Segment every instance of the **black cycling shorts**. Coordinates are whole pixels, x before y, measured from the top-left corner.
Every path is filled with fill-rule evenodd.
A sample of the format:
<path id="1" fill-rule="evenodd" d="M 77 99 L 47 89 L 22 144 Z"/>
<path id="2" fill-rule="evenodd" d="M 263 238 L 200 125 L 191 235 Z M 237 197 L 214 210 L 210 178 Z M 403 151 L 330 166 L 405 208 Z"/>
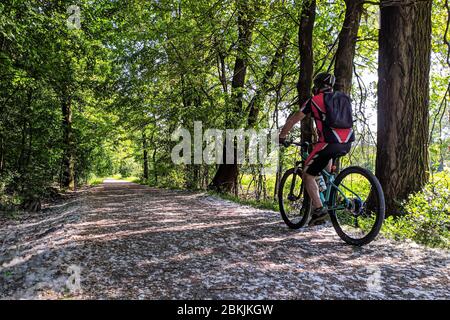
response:
<path id="1" fill-rule="evenodd" d="M 335 160 L 338 157 L 346 155 L 350 151 L 351 147 L 351 142 L 347 143 L 332 143 L 320 142 L 314 145 L 313 150 L 305 162 L 305 172 L 311 175 L 316 176 L 324 169 L 325 169 L 331 159 Z"/>

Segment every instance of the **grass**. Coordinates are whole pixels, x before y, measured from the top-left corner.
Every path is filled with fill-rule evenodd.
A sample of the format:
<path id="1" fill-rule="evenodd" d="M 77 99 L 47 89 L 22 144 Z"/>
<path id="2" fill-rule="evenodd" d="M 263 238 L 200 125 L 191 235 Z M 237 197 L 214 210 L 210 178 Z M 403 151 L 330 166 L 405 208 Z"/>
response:
<path id="1" fill-rule="evenodd" d="M 125 177 L 118 179 L 120 180 L 136 183 L 141 183 L 141 179 L 139 177 L 133 176 L 129 176 L 131 177 Z"/>
<path id="2" fill-rule="evenodd" d="M 381 235 L 397 241 L 402 241 L 408 239 L 425 246 L 450 249 L 450 170 L 447 170 L 433 175 L 428 184 L 424 187 L 422 191 L 410 195 L 409 199 L 403 202 L 403 206 L 407 214 L 395 217 L 390 217 L 385 220 L 381 231 Z M 249 197 L 254 195 L 254 189 L 250 186 L 251 176 L 244 175 L 242 182 L 241 194 L 239 198 L 234 195 L 226 194 L 209 193 L 223 199 L 232 201 L 241 204 L 263 209 L 268 209 L 278 211 L 278 204 L 271 199 L 258 201 Z M 364 194 L 368 193 L 367 186 L 361 185 L 357 178 L 350 182 L 351 188 Z M 268 190 L 267 195 L 273 195 L 274 177 L 268 177 L 267 184 Z M 269 190 L 269 185 L 273 186 Z M 248 196 L 246 190 L 249 189 Z"/>
<path id="3" fill-rule="evenodd" d="M 105 178 L 97 177 L 93 177 L 91 178 L 87 181 L 87 185 L 90 186 L 96 186 L 102 183 L 103 183 L 104 179 Z"/>
<path id="4" fill-rule="evenodd" d="M 276 211 L 279 211 L 279 207 L 277 202 L 270 200 L 260 200 L 260 201 L 253 199 L 243 199 L 231 194 L 223 194 L 215 192 L 209 191 L 208 194 L 214 196 L 218 197 L 222 199 L 232 201 L 239 204 L 246 205 L 256 208 L 260 209 L 264 209 Z"/>
<path id="5" fill-rule="evenodd" d="M 14 195 L 10 196 L 4 194 L 0 194 L 0 214 L 9 219 L 15 220 L 19 218 L 20 216 L 20 204 L 22 200 L 18 195 Z"/>
<path id="6" fill-rule="evenodd" d="M 383 225 L 382 232 L 387 237 L 398 240 L 410 239 L 418 243 L 432 247 L 445 248 L 450 249 L 450 169 L 434 175 L 428 184 L 421 191 L 411 195 L 408 200 L 402 204 L 407 214 L 399 217 L 390 217 L 386 219 Z"/>
<path id="7" fill-rule="evenodd" d="M 240 193 L 247 197 L 253 193 L 254 195 L 256 190 L 255 185 L 255 181 L 252 180 L 253 178 L 251 174 L 243 174 L 240 181 L 241 188 Z M 265 176 L 266 192 L 268 196 L 269 197 L 273 196 L 275 188 L 276 176 L 275 174 L 269 174 Z"/>
<path id="8" fill-rule="evenodd" d="M 106 177 L 97 177 L 95 176 L 89 179 L 87 183 L 88 186 L 95 186 L 101 184 L 102 184 L 105 179 L 110 179 L 121 180 L 136 183 L 140 183 L 141 181 L 142 180 L 138 177 L 134 176 L 127 177 L 123 177 L 119 174 L 117 174 L 112 176 Z"/>

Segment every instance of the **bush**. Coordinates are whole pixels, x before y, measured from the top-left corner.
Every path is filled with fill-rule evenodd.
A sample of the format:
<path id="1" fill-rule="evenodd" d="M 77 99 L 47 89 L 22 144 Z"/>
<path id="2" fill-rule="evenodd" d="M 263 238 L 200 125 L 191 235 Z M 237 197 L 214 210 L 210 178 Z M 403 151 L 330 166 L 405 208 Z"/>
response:
<path id="1" fill-rule="evenodd" d="M 386 219 L 382 230 L 385 235 L 397 239 L 411 239 L 418 243 L 434 247 L 450 248 L 450 235 L 449 231 L 450 225 L 450 171 L 444 171 L 434 176 L 432 180 L 422 191 L 412 195 L 409 198 L 403 205 L 407 214 L 400 217 L 390 217 Z"/>
<path id="2" fill-rule="evenodd" d="M 3 172 L 0 176 L 0 211 L 12 211 L 19 204 L 20 200 L 16 194 L 11 190 L 11 186 L 17 175 L 12 172 Z"/>
<path id="3" fill-rule="evenodd" d="M 126 159 L 122 159 L 120 162 L 118 173 L 120 174 L 122 178 L 125 178 L 139 175 L 140 169 L 139 165 L 138 165 L 133 159 L 130 158 Z"/>

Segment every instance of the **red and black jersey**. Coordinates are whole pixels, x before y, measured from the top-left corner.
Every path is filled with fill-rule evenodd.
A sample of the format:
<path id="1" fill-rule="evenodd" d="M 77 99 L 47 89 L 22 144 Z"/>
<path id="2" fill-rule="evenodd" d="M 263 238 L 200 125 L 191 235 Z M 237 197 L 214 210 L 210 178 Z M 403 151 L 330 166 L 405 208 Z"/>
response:
<path id="1" fill-rule="evenodd" d="M 324 99 L 324 94 L 322 92 L 318 94 L 307 100 L 300 110 L 302 113 L 307 114 L 312 113 L 312 117 L 314 118 L 317 132 L 319 138 L 318 142 L 337 143 L 344 143 L 351 142 L 355 140 L 355 136 L 352 128 L 346 129 L 341 129 L 328 127 L 324 122 L 326 118 L 326 109 Z"/>

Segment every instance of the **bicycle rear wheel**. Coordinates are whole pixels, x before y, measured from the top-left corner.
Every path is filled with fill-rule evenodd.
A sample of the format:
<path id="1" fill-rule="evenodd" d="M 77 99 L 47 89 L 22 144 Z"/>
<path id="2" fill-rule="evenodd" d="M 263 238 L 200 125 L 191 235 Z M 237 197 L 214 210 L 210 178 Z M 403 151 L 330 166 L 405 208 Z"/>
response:
<path id="1" fill-rule="evenodd" d="M 286 224 L 288 226 L 293 229 L 298 229 L 305 225 L 311 212 L 311 201 L 306 191 L 300 174 L 295 172 L 295 168 L 293 168 L 286 171 L 281 180 L 278 191 L 278 196 L 280 212 L 283 220 Z"/>
<path id="2" fill-rule="evenodd" d="M 359 167 L 348 167 L 341 172 L 336 178 L 334 183 L 336 187 L 332 187 L 330 194 L 331 205 L 330 216 L 333 225 L 340 238 L 349 244 L 361 246 L 369 243 L 375 239 L 381 228 L 385 215 L 385 203 L 384 194 L 378 180 L 369 170 Z"/>

